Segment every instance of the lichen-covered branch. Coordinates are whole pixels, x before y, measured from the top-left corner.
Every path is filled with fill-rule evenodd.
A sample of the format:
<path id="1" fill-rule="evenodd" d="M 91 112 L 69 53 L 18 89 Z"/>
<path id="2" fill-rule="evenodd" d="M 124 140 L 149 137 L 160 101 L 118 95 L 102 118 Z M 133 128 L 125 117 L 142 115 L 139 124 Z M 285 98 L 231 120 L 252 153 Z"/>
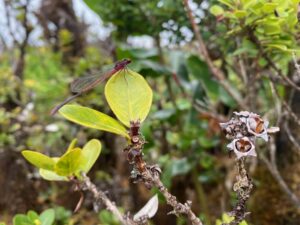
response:
<path id="1" fill-rule="evenodd" d="M 175 196 L 171 194 L 161 181 L 160 178 L 161 170 L 157 165 L 151 166 L 147 165 L 143 159 L 143 155 L 142 150 L 145 142 L 139 131 L 140 126 L 140 122 L 132 122 L 130 128 L 131 144 L 124 150 L 127 154 L 128 162 L 133 165 L 133 168 L 131 176 L 134 182 L 140 182 L 144 183 L 147 188 L 151 189 L 152 187 L 156 187 L 165 198 L 167 202 L 167 204 L 173 207 L 173 210 L 168 214 L 175 214 L 176 216 L 183 215 L 187 216 L 188 220 L 190 221 L 192 225 L 203 225 L 201 221 L 194 213 L 191 209 L 191 201 L 184 203 L 180 203 Z"/>
<path id="2" fill-rule="evenodd" d="M 251 213 L 246 211 L 246 205 L 247 201 L 250 197 L 251 190 L 253 189 L 253 184 L 251 179 L 248 175 L 246 168 L 245 170 L 245 165 L 244 158 L 242 158 L 237 161 L 237 180 L 233 187 L 234 192 L 238 193 L 237 194 L 237 202 L 233 210 L 229 214 L 229 215 L 234 217 L 234 220 L 229 223 L 229 225 L 237 225 L 244 220 L 246 216 Z M 224 224 L 222 225 L 226 225 L 228 224 Z"/>

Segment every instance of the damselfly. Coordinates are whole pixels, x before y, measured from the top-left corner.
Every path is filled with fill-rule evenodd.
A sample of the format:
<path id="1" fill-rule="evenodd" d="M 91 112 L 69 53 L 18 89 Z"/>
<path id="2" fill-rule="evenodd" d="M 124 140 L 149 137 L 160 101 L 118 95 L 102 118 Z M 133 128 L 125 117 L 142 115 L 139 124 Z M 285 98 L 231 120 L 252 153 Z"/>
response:
<path id="1" fill-rule="evenodd" d="M 122 60 L 117 62 L 112 69 L 100 74 L 82 77 L 75 80 L 71 83 L 71 92 L 75 94 L 71 96 L 66 99 L 61 103 L 54 107 L 51 112 L 51 115 L 53 115 L 63 106 L 82 94 L 92 89 L 110 77 L 126 67 L 132 61 L 129 59 L 124 59 Z"/>

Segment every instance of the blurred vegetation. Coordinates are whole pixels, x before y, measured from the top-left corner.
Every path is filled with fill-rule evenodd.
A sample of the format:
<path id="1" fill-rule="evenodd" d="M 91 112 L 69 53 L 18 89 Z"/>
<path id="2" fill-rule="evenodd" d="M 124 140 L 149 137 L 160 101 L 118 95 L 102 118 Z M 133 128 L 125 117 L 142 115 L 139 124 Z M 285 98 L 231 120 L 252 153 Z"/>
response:
<path id="1" fill-rule="evenodd" d="M 100 189 L 109 191 L 109 197 L 125 210 L 137 211 L 152 195 L 143 186 L 129 183 L 130 169 L 121 151 L 125 145 L 122 139 L 114 135 L 78 126 L 68 122 L 58 115 L 50 116 L 51 109 L 70 95 L 69 84 L 75 78 L 99 71 L 119 59 L 129 58 L 133 61 L 129 67 L 144 76 L 153 89 L 153 103 L 147 120 L 143 122 L 142 131 L 147 143 L 143 152 L 148 162 L 158 163 L 162 169 L 162 181 L 181 202 L 189 199 L 193 201 L 193 209 L 207 225 L 218 224 L 229 221 L 224 213 L 231 210 L 235 202 L 232 186 L 235 179 L 234 158 L 226 151 L 226 143 L 218 124 L 231 117 L 233 111 L 248 110 L 264 115 L 271 123 L 280 126 L 282 132 L 274 138 L 278 169 L 291 191 L 300 198 L 299 185 L 300 181 L 299 150 L 286 134 L 286 124 L 299 143 L 299 125 L 290 110 L 300 119 L 299 75 L 293 61 L 293 53 L 298 59 L 299 51 L 299 41 L 298 0 L 211 0 L 207 1 L 197 0 L 191 2 L 196 22 L 213 62 L 224 74 L 232 89 L 237 92 L 248 108 L 244 110 L 227 91 L 208 66 L 207 61 L 198 51 L 199 43 L 188 35 L 193 31 L 182 0 L 126 1 L 85 0 L 86 4 L 101 18 L 105 25 L 111 25 L 114 29 L 106 40 L 98 40 L 89 29 L 82 16 L 75 16 L 73 1 L 41 0 L 41 5 L 33 11 L 25 10 L 30 1 L 11 0 L 5 3 L 4 11 L 8 11 L 22 33 L 32 32 L 36 29 L 43 30 L 38 38 L 43 44 L 35 44 L 35 40 L 16 40 L 9 34 L 12 45 L 2 40 L 9 39 L 1 33 L 0 64 L 0 191 L 0 222 L 19 224 L 43 224 L 43 214 L 55 211 L 52 224 L 119 224 L 106 209 L 95 214 L 90 196 L 86 196 L 85 202 L 79 213 L 71 214 L 80 196 L 66 184 L 42 181 L 37 173 L 21 156 L 20 151 L 26 149 L 36 150 L 51 156 L 62 155 L 69 143 L 76 137 L 80 146 L 94 137 L 103 143 L 101 156 L 91 172 L 91 177 Z M 259 158 L 247 160 L 256 186 L 248 206 L 250 213 L 248 224 L 298 225 L 300 220 L 300 211 L 283 189 L 267 164 L 270 146 L 259 144 L 258 149 Z M 92 91 L 76 99 L 76 103 L 95 109 L 113 116 L 104 97 L 103 84 Z M 166 215 L 169 209 L 160 195 L 161 206 L 152 224 L 187 224 L 184 219 Z M 139 37 L 147 34 L 147 39 L 140 39 L 140 44 L 149 40 L 153 43 L 151 48 L 138 47 L 128 41 L 133 37 Z M 24 61 L 21 68 L 23 75 L 19 76 L 15 69 L 21 58 L 24 50 Z M 59 24 L 71 18 L 73 23 Z M 75 39 L 78 33 L 82 34 L 79 40 Z M 47 9 L 43 8 L 47 3 L 51 5 Z M 55 17 L 57 11 L 62 12 Z"/>

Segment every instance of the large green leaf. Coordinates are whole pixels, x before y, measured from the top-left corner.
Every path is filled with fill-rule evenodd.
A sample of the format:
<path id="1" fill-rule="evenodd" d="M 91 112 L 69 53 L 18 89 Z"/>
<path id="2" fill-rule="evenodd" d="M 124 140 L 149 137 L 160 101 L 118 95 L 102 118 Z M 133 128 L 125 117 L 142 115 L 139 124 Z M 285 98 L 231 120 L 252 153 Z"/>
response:
<path id="1" fill-rule="evenodd" d="M 81 167 L 81 168 L 85 173 L 89 173 L 88 172 L 94 164 L 99 156 L 101 151 L 101 145 L 100 141 L 96 140 L 97 139 L 92 139 L 84 146 L 82 150 L 82 154 L 85 158 L 86 161 L 85 162 Z"/>
<path id="2" fill-rule="evenodd" d="M 125 127 L 117 121 L 111 117 L 98 111 L 89 108 L 76 105 L 64 105 L 59 111 L 59 113 L 67 119 L 78 124 L 88 127 L 106 131 L 120 135 L 129 138 L 128 134 Z"/>
<path id="3" fill-rule="evenodd" d="M 196 78 L 198 78 L 201 83 L 201 85 L 205 91 L 211 102 L 215 103 L 219 101 L 221 101 L 225 104 L 234 107 L 235 103 L 231 96 L 227 93 L 221 85 L 214 79 L 209 70 L 207 65 L 196 56 L 191 56 L 187 59 L 188 71 Z"/>
<path id="4" fill-rule="evenodd" d="M 35 166 L 39 168 L 45 169 L 48 170 L 54 170 L 55 162 L 54 160 L 47 156 L 38 152 L 28 150 L 24 150 L 23 152 L 22 150 L 22 155 L 23 155 L 25 159 Z"/>
<path id="5" fill-rule="evenodd" d="M 76 148 L 72 150 L 63 155 L 57 162 L 55 166 L 55 171 L 58 175 L 63 176 L 69 176 L 73 175 L 78 172 L 81 166 L 84 161 L 83 155 L 81 153 L 82 150 L 80 148 Z"/>
<path id="6" fill-rule="evenodd" d="M 41 222 L 41 225 L 52 225 L 54 223 L 55 217 L 55 213 L 54 209 L 48 209 L 44 211 L 43 211 L 39 217 Z"/>
<path id="7" fill-rule="evenodd" d="M 127 126 L 129 126 L 131 121 L 138 121 L 142 122 L 148 114 L 151 106 L 152 100 L 152 91 L 150 87 L 143 77 L 139 74 L 133 71 L 129 70 L 122 70 L 110 78 L 105 87 L 105 95 L 108 103 L 116 116 L 121 122 Z"/>

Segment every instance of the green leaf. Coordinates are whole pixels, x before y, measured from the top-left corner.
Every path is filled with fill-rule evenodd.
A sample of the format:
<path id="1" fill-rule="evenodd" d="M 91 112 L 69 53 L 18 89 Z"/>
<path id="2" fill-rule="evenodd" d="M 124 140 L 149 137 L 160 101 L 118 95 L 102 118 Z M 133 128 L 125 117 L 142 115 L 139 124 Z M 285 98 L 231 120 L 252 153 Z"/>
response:
<path id="1" fill-rule="evenodd" d="M 117 218 L 109 211 L 104 209 L 105 210 L 101 210 L 99 214 L 99 219 L 101 224 L 106 224 L 115 225 L 119 224 L 119 222 Z"/>
<path id="2" fill-rule="evenodd" d="M 172 176 L 182 175 L 188 173 L 190 170 L 192 166 L 190 162 L 188 162 L 187 158 L 181 158 L 183 159 L 178 159 L 172 160 Z"/>
<path id="3" fill-rule="evenodd" d="M 54 170 L 55 162 L 54 160 L 47 156 L 38 152 L 28 150 L 24 150 L 23 152 L 22 150 L 22 155 L 23 155 L 25 159 L 35 166 L 39 168 L 45 169 L 48 170 Z"/>
<path id="4" fill-rule="evenodd" d="M 68 152 L 73 149 L 74 149 L 77 143 L 77 139 L 76 138 L 72 140 L 72 141 L 68 147 L 67 152 Z"/>
<path id="5" fill-rule="evenodd" d="M 234 14 L 237 18 L 244 18 L 247 14 L 248 13 L 244 10 L 236 10 L 235 9 Z"/>
<path id="6" fill-rule="evenodd" d="M 123 124 L 129 127 L 131 121 L 138 121 L 143 122 L 147 116 L 149 112 L 151 106 L 152 100 L 152 91 L 148 84 L 143 77 L 139 74 L 133 71 L 129 70 L 122 70 L 110 78 L 105 87 L 105 95 L 109 105 L 116 116 Z"/>
<path id="7" fill-rule="evenodd" d="M 262 8 L 262 11 L 265 13 L 274 13 L 274 11 L 278 5 L 278 3 L 265 2 Z"/>
<path id="8" fill-rule="evenodd" d="M 278 44 L 268 44 L 267 46 L 269 47 L 278 49 L 283 51 L 287 51 L 288 50 L 287 46 Z"/>
<path id="9" fill-rule="evenodd" d="M 42 169 L 40 169 L 39 172 L 40 175 L 43 179 L 51 181 L 68 181 L 68 178 L 64 176 L 60 176 L 53 171 Z"/>
<path id="10" fill-rule="evenodd" d="M 42 178 L 46 180 L 53 181 L 68 181 L 68 178 L 64 176 L 60 176 L 56 173 L 53 171 L 43 169 L 39 169 L 39 173 Z M 60 158 L 58 157 L 53 157 L 52 159 L 57 163 Z"/>
<path id="11" fill-rule="evenodd" d="M 82 155 L 85 157 L 86 161 L 82 166 L 82 170 L 86 173 L 88 173 L 91 168 L 94 164 L 99 156 L 101 152 L 101 144 L 99 140 L 93 139 L 92 139 L 83 147 L 82 151 Z"/>
<path id="12" fill-rule="evenodd" d="M 213 14 L 215 16 L 219 16 L 224 14 L 224 11 L 222 7 L 218 5 L 213 5 L 209 10 L 211 14 Z"/>
<path id="13" fill-rule="evenodd" d="M 275 22 L 265 22 L 267 23 L 263 24 L 262 28 L 265 33 L 269 35 L 271 35 L 280 34 L 282 31 L 280 26 L 279 23 Z"/>
<path id="14" fill-rule="evenodd" d="M 234 101 L 218 82 L 213 78 L 206 64 L 202 61 L 196 56 L 190 56 L 187 60 L 188 69 L 191 74 L 200 81 L 201 85 L 205 91 L 211 102 L 215 103 L 221 100 L 224 103 L 228 105 L 232 106 L 236 103 Z"/>
<path id="15" fill-rule="evenodd" d="M 13 225 L 33 225 L 29 218 L 25 215 L 21 214 L 18 214 L 14 216 L 13 221 Z"/>
<path id="16" fill-rule="evenodd" d="M 228 6 L 230 8 L 234 9 L 234 7 L 232 3 L 232 1 L 228 0 L 218 0 L 219 2 L 224 4 Z"/>
<path id="17" fill-rule="evenodd" d="M 57 162 L 55 166 L 55 171 L 58 175 L 63 176 L 70 176 L 75 174 L 79 169 L 83 161 L 83 157 L 81 153 L 81 149 L 80 148 L 76 148 L 72 150 L 63 155 Z"/>
<path id="18" fill-rule="evenodd" d="M 54 209 L 48 209 L 44 211 L 43 211 L 40 216 L 41 225 L 52 225 L 54 223 L 55 217 L 55 213 Z"/>
<path id="19" fill-rule="evenodd" d="M 222 218 L 223 222 L 228 223 L 229 223 L 235 218 L 233 217 L 232 217 L 225 213 L 223 213 Z"/>
<path id="20" fill-rule="evenodd" d="M 76 105 L 64 105 L 59 111 L 59 113 L 67 119 L 73 122 L 84 126 L 101 130 L 113 133 L 129 138 L 129 136 L 127 132 L 125 127 L 117 121 L 111 117 L 98 111 L 89 108 Z"/>
<path id="21" fill-rule="evenodd" d="M 34 211 L 31 210 L 27 212 L 27 217 L 33 222 L 38 219 L 39 219 L 39 215 Z"/>

